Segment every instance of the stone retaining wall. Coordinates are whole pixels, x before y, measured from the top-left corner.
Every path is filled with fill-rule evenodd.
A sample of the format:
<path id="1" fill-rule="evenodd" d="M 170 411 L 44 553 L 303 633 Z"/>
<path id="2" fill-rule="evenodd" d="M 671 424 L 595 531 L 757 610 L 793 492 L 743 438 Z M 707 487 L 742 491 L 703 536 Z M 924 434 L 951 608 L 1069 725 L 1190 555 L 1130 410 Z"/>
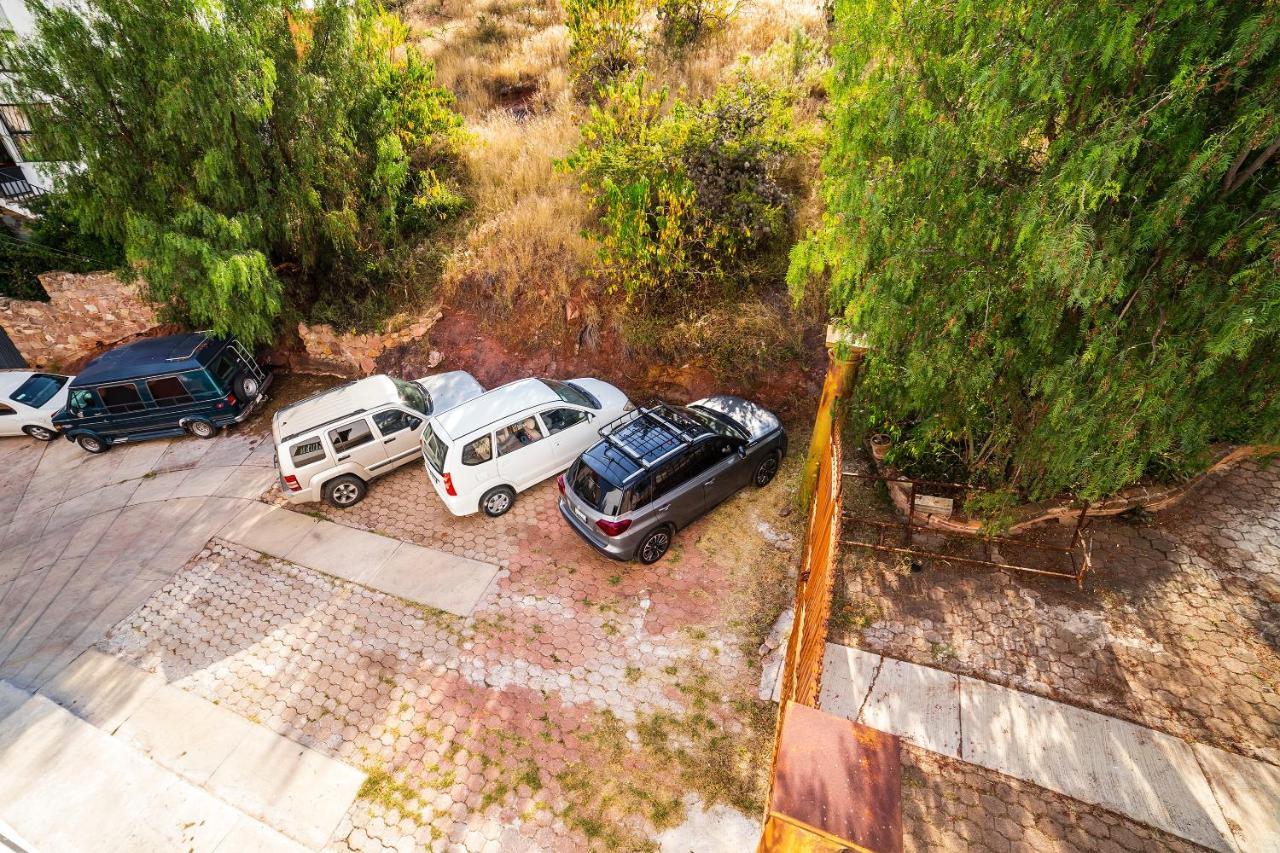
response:
<path id="1" fill-rule="evenodd" d="M 111 272 L 80 273 L 52 272 L 39 275 L 39 280 L 50 298 L 49 303 L 0 298 L 0 325 L 31 367 L 43 369 L 60 369 L 106 347 L 154 328 L 159 324 L 154 308 L 142 298 L 136 286 L 124 283 Z"/>
<path id="2" fill-rule="evenodd" d="M 299 322 L 298 334 L 311 367 L 337 371 L 344 374 L 367 376 L 375 371 L 375 361 L 385 350 L 423 338 L 443 314 L 437 310 L 417 317 L 403 315 L 391 318 L 382 332 L 361 334 L 337 332 L 332 326 L 325 324 L 309 325 Z M 441 360 L 433 353 L 431 367 Z"/>

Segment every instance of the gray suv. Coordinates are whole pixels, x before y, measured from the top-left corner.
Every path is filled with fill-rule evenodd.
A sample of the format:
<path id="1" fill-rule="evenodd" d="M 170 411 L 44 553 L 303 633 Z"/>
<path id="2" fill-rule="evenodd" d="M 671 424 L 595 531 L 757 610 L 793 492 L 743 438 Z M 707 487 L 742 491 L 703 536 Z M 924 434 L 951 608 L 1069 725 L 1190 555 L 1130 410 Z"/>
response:
<path id="1" fill-rule="evenodd" d="M 640 408 L 600 428 L 601 440 L 586 450 L 558 480 L 560 513 L 579 535 L 603 554 L 615 559 L 654 563 L 666 553 L 675 532 L 749 484 L 762 488 L 774 478 L 787 448 L 787 435 L 776 415 L 754 403 L 732 396 L 713 396 L 682 407 L 658 403 Z"/>

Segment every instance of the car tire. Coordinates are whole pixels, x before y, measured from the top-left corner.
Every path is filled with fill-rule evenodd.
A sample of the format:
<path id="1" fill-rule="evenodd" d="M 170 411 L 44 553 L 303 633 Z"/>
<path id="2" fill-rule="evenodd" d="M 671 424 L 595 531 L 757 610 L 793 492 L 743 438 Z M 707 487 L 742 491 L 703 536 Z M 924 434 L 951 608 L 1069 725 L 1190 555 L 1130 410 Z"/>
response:
<path id="1" fill-rule="evenodd" d="M 766 486 L 773 480 L 779 470 L 781 453 L 774 451 L 762 460 L 757 466 L 752 476 L 752 482 L 758 489 Z"/>
<path id="2" fill-rule="evenodd" d="M 639 544 L 635 553 L 636 559 L 643 564 L 648 565 L 655 563 L 663 557 L 669 549 L 672 541 L 673 529 L 669 526 L 663 525 L 649 532 Z"/>
<path id="3" fill-rule="evenodd" d="M 358 477 L 353 475 L 344 475 L 327 482 L 323 489 L 323 498 L 325 502 L 336 508 L 343 509 L 351 507 L 358 503 L 365 497 L 367 489 L 366 483 Z"/>
<path id="4" fill-rule="evenodd" d="M 500 517 L 510 510 L 515 501 L 515 491 L 507 486 L 497 486 L 484 493 L 479 502 L 479 508 L 484 514 L 492 518 Z"/>
<path id="5" fill-rule="evenodd" d="M 58 433 L 50 428 L 38 425 L 27 425 L 21 430 L 30 437 L 39 441 L 47 442 L 52 441 L 57 437 Z"/>
<path id="6" fill-rule="evenodd" d="M 195 419 L 187 422 L 184 426 L 189 434 L 198 438 L 207 440 L 215 437 L 218 431 L 216 426 L 212 423 L 203 419 Z"/>
<path id="7" fill-rule="evenodd" d="M 76 443 L 85 451 L 92 454 L 101 454 L 108 450 L 110 445 L 103 439 L 96 435 L 90 434 L 82 434 L 76 438 Z"/>
<path id="8" fill-rule="evenodd" d="M 261 390 L 261 384 L 256 377 L 246 375 L 242 375 L 235 380 L 233 384 L 233 389 L 238 399 L 245 403 L 249 403 L 253 401 Z"/>

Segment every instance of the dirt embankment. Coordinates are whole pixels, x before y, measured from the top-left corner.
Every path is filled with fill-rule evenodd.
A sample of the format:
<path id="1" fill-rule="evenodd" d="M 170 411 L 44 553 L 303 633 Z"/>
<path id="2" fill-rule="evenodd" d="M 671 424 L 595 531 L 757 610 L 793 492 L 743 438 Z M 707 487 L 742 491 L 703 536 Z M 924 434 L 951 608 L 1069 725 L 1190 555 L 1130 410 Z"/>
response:
<path id="1" fill-rule="evenodd" d="M 775 411 L 790 423 L 808 422 L 816 406 L 826 360 L 820 334 L 815 334 L 804 359 L 765 372 L 745 364 L 742 371 L 720 376 L 698 364 L 672 364 L 627 346 L 616 332 L 604 331 L 595 347 L 579 346 L 573 340 L 529 345 L 515 330 L 496 330 L 469 311 L 446 307 L 444 315 L 431 331 L 430 339 L 389 350 L 377 359 L 378 371 L 411 378 L 441 371 L 460 369 L 470 372 L 487 388 L 528 376 L 563 378 L 593 376 L 615 384 L 637 401 L 659 398 L 673 402 L 685 402 L 715 393 L 735 394 L 753 399 Z M 443 360 L 431 367 L 431 351 L 443 354 Z"/>

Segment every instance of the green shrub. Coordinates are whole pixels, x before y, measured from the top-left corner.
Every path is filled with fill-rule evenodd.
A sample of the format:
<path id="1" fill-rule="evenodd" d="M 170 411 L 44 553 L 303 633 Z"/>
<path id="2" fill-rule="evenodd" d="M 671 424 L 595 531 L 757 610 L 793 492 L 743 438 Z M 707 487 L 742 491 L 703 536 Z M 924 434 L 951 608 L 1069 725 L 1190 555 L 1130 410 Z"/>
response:
<path id="1" fill-rule="evenodd" d="M 38 274 L 52 271 L 87 272 L 117 268 L 123 263 L 123 251 L 120 245 L 82 232 L 70 214 L 63 198 L 55 194 L 48 194 L 28 203 L 39 218 L 29 223 L 29 234 L 19 237 L 0 227 L 0 296 L 43 301 L 48 298 L 38 280 Z"/>
<path id="2" fill-rule="evenodd" d="M 641 0 L 563 0 L 565 20 L 570 36 L 569 67 L 578 95 L 585 99 L 595 94 L 599 88 L 639 64 L 642 50 L 642 35 L 638 24 L 643 8 Z"/>
<path id="3" fill-rule="evenodd" d="M 663 41 L 669 49 L 682 50 L 692 46 L 704 38 L 722 29 L 734 11 L 727 0 L 657 0 L 656 9 Z"/>
<path id="4" fill-rule="evenodd" d="M 581 176 L 583 192 L 592 197 L 601 212 L 599 273 L 610 290 L 621 289 L 629 300 L 643 303 L 678 294 L 707 294 L 716 289 L 741 290 L 759 273 L 759 260 L 788 234 L 795 191 L 783 181 L 785 165 L 804 143 L 804 135 L 792 125 L 789 95 L 745 78 L 720 87 L 711 97 L 695 105 L 669 98 L 667 90 L 647 90 L 643 74 L 606 88 L 583 129 L 582 143 L 565 164 Z"/>

